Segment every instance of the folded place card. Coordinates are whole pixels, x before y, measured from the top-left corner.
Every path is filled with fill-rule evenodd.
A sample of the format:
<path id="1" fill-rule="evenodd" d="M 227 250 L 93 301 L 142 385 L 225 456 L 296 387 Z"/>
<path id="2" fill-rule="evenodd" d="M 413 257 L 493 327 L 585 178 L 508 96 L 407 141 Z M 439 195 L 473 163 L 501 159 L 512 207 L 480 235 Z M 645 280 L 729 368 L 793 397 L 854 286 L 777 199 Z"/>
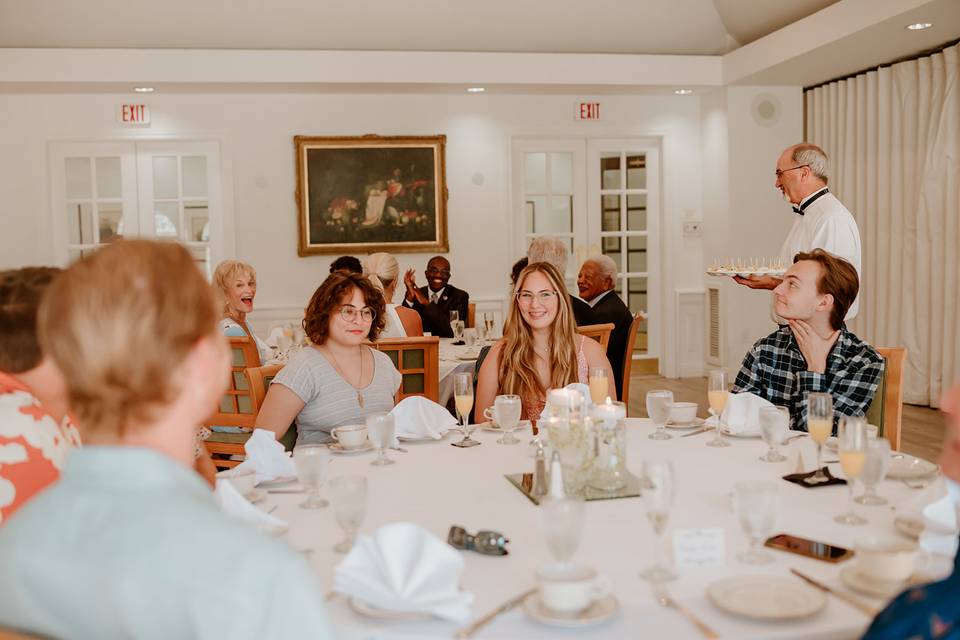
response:
<path id="1" fill-rule="evenodd" d="M 675 566 L 679 569 L 710 567 L 721 567 L 725 565 L 726 554 L 725 545 L 725 531 L 721 528 L 697 528 L 695 529 L 682 529 L 673 531 L 673 545 Z"/>

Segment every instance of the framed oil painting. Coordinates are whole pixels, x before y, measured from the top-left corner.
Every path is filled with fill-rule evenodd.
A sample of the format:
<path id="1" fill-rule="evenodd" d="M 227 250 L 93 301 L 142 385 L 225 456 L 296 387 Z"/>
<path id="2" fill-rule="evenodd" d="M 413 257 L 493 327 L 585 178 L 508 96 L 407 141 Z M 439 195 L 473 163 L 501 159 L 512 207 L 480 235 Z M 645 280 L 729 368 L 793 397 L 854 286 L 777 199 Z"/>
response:
<path id="1" fill-rule="evenodd" d="M 298 136 L 294 137 L 297 159 L 297 196 L 299 224 L 299 256 L 337 253 L 358 254 L 380 251 L 397 252 L 444 252 L 448 251 L 446 208 L 447 194 L 445 175 L 445 135 L 411 137 L 367 135 L 359 137 L 316 137 Z"/>

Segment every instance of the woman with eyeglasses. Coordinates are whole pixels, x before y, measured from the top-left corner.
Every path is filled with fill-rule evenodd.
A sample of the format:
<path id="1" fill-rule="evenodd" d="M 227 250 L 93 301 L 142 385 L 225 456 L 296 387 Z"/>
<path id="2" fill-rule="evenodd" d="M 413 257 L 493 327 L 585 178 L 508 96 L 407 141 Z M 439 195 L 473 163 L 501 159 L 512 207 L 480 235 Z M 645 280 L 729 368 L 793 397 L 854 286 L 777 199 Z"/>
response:
<path id="1" fill-rule="evenodd" d="M 388 356 L 363 344 L 368 340 L 375 340 L 384 326 L 384 298 L 368 278 L 358 274 L 337 272 L 330 275 L 314 293 L 305 311 L 303 327 L 312 344 L 296 353 L 278 374 L 270 386 L 257 418 L 256 427 L 274 431 L 280 439 L 293 421 L 298 429 L 297 444 L 330 442 L 330 429 L 344 425 L 361 423 L 368 414 L 390 411 L 394 405 L 394 396 L 401 382 L 401 376 Z"/>
<path id="2" fill-rule="evenodd" d="M 589 367 L 605 367 L 609 380 L 614 377 L 603 348 L 596 341 L 577 334 L 570 299 L 561 274 L 549 263 L 539 262 L 527 265 L 519 274 L 505 324 L 502 339 L 494 345 L 480 369 L 476 394 L 476 416 L 494 404 L 495 396 L 503 394 L 520 395 L 522 406 L 522 418 L 536 422 L 544 408 L 547 390 L 561 388 L 573 382 L 587 383 Z"/>

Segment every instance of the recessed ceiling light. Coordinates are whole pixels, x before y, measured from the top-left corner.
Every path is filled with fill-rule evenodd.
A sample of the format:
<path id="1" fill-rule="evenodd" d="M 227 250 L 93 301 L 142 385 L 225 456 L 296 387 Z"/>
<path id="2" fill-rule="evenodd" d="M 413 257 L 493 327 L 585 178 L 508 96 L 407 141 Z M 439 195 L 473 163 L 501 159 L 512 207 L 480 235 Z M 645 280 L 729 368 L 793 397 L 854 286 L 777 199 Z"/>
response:
<path id="1" fill-rule="evenodd" d="M 927 29 L 933 27 L 932 23 L 914 23 L 906 26 L 905 28 L 909 30 L 918 31 Z"/>
<path id="2" fill-rule="evenodd" d="M 483 87 L 468 87 L 466 92 L 475 93 L 480 93 L 485 92 L 485 88 Z"/>
<path id="3" fill-rule="evenodd" d="M 689 95 L 693 93 L 693 90 L 689 89 L 677 89 L 673 92 L 678 95 Z"/>
<path id="4" fill-rule="evenodd" d="M 153 87 L 143 86 L 139 86 L 134 88 L 134 91 L 138 93 L 150 93 L 154 92 L 154 88 Z"/>

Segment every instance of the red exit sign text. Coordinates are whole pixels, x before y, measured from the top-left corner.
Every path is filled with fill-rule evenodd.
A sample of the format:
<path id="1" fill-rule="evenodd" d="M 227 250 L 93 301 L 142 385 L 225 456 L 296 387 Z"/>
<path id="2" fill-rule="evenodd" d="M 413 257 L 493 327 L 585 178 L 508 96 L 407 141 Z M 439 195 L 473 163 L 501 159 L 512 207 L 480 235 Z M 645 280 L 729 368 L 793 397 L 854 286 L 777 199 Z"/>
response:
<path id="1" fill-rule="evenodd" d="M 150 124 L 150 112 L 147 105 L 139 104 L 120 104 L 118 112 L 118 120 L 121 124 L 136 125 Z"/>
<path id="2" fill-rule="evenodd" d="M 575 112 L 575 118 L 578 120 L 600 120 L 601 104 L 598 102 L 581 102 L 577 104 Z"/>

